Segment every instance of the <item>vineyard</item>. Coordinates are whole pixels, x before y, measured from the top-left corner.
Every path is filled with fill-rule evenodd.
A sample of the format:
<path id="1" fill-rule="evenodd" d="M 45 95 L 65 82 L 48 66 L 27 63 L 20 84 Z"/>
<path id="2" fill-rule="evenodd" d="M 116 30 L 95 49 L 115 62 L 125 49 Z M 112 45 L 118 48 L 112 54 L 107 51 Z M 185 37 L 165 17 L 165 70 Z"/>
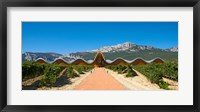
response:
<path id="1" fill-rule="evenodd" d="M 33 62 L 23 62 L 22 69 L 22 81 L 26 82 L 27 81 L 40 77 L 37 81 L 38 81 L 36 86 L 40 88 L 45 87 L 57 87 L 57 83 L 61 81 L 61 78 L 67 80 L 76 79 L 82 76 L 91 71 L 94 67 L 95 66 L 83 65 L 85 66 L 77 65 L 56 64 L 48 64 Z M 137 73 L 140 73 L 147 78 L 144 78 L 149 80 L 146 80 L 150 83 L 157 84 L 158 89 L 159 87 L 166 90 L 171 89 L 169 84 L 163 79 L 169 79 L 178 82 L 178 64 L 175 62 L 167 62 L 158 64 L 154 63 L 150 63 L 145 65 L 109 65 L 104 67 L 115 72 L 124 78 L 129 79 L 128 77 L 132 77 L 136 79 L 141 75 Z M 63 83 L 66 84 L 70 84 L 68 83 Z"/>
<path id="2" fill-rule="evenodd" d="M 158 84 L 161 88 L 165 89 L 169 89 L 168 86 L 168 85 L 164 80 L 163 82 L 163 77 L 166 77 L 176 81 L 178 81 L 178 64 L 174 62 L 166 62 L 162 64 L 157 64 L 153 63 L 145 65 L 137 66 L 133 66 L 133 68 L 137 70 L 143 74 L 153 83 L 154 83 Z"/>
<path id="3" fill-rule="evenodd" d="M 105 67 L 116 72 L 118 72 L 118 74 L 125 74 L 125 77 L 133 77 L 137 75 L 134 69 L 146 76 L 152 83 L 154 83 L 158 84 L 160 88 L 165 89 L 169 89 L 168 87 L 168 83 L 163 80 L 163 77 L 168 78 L 175 81 L 178 81 L 178 64 L 174 62 L 166 62 L 162 64 L 150 63 L 152 64 L 140 65 L 135 66 L 125 65 L 117 65 L 107 66 Z"/>
<path id="4" fill-rule="evenodd" d="M 42 78 L 38 86 L 42 87 L 43 86 L 52 87 L 55 83 L 58 78 L 60 73 L 63 71 L 65 72 L 63 72 L 67 79 L 77 77 L 80 75 L 78 74 L 84 74 L 84 73 L 89 71 L 94 68 L 92 67 L 94 66 L 82 66 L 74 65 L 74 66 L 59 64 L 45 64 L 33 62 L 24 62 L 22 66 L 22 80 L 25 81 L 29 79 L 36 78 L 34 77 L 42 76 Z"/>

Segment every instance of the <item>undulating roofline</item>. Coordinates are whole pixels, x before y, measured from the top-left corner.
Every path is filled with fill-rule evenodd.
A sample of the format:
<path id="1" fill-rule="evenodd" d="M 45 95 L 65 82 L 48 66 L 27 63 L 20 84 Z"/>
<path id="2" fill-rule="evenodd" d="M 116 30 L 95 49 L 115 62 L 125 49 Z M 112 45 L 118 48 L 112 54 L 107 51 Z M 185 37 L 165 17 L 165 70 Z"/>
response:
<path id="1" fill-rule="evenodd" d="M 98 51 L 93 61 L 91 62 L 89 62 L 85 60 L 80 58 L 73 61 L 68 62 L 62 58 L 57 58 L 53 61 L 52 62 L 48 62 L 44 59 L 43 58 L 39 58 L 36 60 L 34 61 L 41 63 L 57 64 L 61 64 L 62 62 L 62 64 L 75 65 L 90 65 L 94 64 L 94 63 L 98 65 L 99 62 L 96 62 L 97 60 L 101 62 L 105 62 L 104 65 L 114 65 L 119 64 L 138 65 L 150 63 L 164 63 L 164 60 L 159 57 L 153 58 L 155 59 L 147 60 L 146 60 L 140 57 L 136 58 L 132 60 L 127 60 L 123 58 L 119 57 L 112 61 L 108 61 L 110 62 L 106 61 L 106 60 L 103 54 L 99 51 Z"/>

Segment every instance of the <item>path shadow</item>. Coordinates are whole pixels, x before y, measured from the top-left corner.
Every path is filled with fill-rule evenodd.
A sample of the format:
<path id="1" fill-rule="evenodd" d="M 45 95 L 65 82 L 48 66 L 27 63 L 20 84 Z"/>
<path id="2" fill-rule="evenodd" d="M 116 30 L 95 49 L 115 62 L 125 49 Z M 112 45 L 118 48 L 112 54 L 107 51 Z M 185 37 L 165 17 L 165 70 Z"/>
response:
<path id="1" fill-rule="evenodd" d="M 136 71 L 132 69 L 133 77 L 138 76 L 137 72 Z"/>
<path id="2" fill-rule="evenodd" d="M 138 76 L 137 72 L 133 69 L 127 70 L 128 69 L 125 70 L 121 73 L 125 73 L 125 77 L 133 77 Z"/>
<path id="3" fill-rule="evenodd" d="M 58 78 L 53 86 L 54 87 L 61 87 L 67 84 L 72 84 L 72 82 L 68 79 L 70 78 L 68 78 L 64 75 L 63 75 Z"/>
<path id="4" fill-rule="evenodd" d="M 22 85 L 22 90 L 36 90 L 39 86 L 40 80 L 36 81 L 30 85 L 28 86 L 26 86 Z"/>

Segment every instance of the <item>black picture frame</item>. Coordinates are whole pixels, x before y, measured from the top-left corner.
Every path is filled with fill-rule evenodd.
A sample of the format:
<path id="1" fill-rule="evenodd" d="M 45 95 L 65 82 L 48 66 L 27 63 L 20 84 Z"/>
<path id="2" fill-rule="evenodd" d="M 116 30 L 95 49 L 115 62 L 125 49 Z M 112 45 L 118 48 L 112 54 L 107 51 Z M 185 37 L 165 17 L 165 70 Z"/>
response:
<path id="1" fill-rule="evenodd" d="M 200 54 L 200 15 L 200 0 L 2 0 L 0 3 L 0 61 L 0 110 L 3 112 L 17 112 L 50 111 L 67 111 L 71 112 L 86 111 L 110 111 L 108 112 L 117 111 L 125 111 L 129 112 L 133 111 L 144 112 L 161 112 L 159 111 L 166 112 L 199 112 L 199 102 L 200 96 L 199 98 L 200 90 L 200 76 L 199 67 L 200 62 L 199 58 Z M 32 106 L 18 105 L 7 105 L 7 7 L 193 7 L 193 44 L 193 49 L 194 47 L 193 54 L 193 58 L 194 56 L 193 63 L 194 69 L 193 88 L 193 105 L 138 105 L 140 106 L 132 105 L 134 106 L 128 105 L 123 106 L 121 105 L 112 105 L 108 106 L 104 105 L 98 105 L 94 106 L 90 105 L 83 105 L 79 106 L 75 105 L 69 106 L 55 106 L 36 105 Z"/>

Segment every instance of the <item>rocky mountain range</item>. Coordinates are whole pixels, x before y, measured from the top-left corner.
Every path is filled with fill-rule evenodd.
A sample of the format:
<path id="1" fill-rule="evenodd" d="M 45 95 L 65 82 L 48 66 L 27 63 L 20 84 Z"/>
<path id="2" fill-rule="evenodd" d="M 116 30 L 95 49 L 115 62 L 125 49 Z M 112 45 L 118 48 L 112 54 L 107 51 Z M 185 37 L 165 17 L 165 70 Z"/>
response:
<path id="1" fill-rule="evenodd" d="M 152 46 L 145 46 L 134 44 L 130 42 L 127 42 L 113 46 L 105 46 L 99 49 L 88 51 L 89 52 L 97 52 L 99 50 L 102 52 L 116 52 L 125 51 L 138 52 L 142 50 L 148 50 L 157 49 L 159 48 L 155 48 Z M 162 50 L 176 52 L 178 52 L 178 47 L 171 47 L 173 48 L 165 49 L 160 49 Z"/>
<path id="2" fill-rule="evenodd" d="M 93 59 L 95 56 L 97 51 L 99 50 L 104 54 L 105 58 L 109 60 L 113 60 L 119 57 L 129 60 L 136 59 L 134 58 L 140 57 L 144 59 L 149 60 L 154 58 L 159 57 L 165 60 L 173 60 L 177 61 L 178 59 L 178 47 L 173 47 L 166 49 L 156 48 L 152 46 L 148 46 L 138 45 L 130 42 L 126 42 L 124 43 L 112 46 L 105 46 L 101 48 L 93 50 L 91 50 L 83 52 L 78 52 L 67 54 L 49 53 L 43 53 L 31 52 L 27 52 L 22 54 L 22 61 L 31 61 L 35 60 L 39 58 L 42 58 L 50 62 L 55 60 L 57 58 L 62 58 L 67 61 L 72 61 L 81 58 L 87 60 L 93 60 Z"/>

